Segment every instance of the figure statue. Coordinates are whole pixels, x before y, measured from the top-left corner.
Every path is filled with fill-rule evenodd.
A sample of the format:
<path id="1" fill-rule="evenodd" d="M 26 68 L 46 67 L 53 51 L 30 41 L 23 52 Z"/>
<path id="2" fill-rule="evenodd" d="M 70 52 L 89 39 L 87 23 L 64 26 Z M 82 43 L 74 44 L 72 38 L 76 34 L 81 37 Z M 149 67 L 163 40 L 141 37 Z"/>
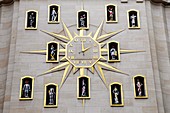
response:
<path id="1" fill-rule="evenodd" d="M 29 98 L 29 93 L 31 90 L 31 88 L 28 80 L 26 80 L 22 90 L 23 90 L 23 95 L 25 98 Z"/>
<path id="2" fill-rule="evenodd" d="M 80 27 L 85 27 L 85 18 L 86 18 L 85 14 L 81 16 L 80 17 Z"/>
<path id="3" fill-rule="evenodd" d="M 56 21 L 57 15 L 56 10 L 55 12 L 55 8 L 52 9 L 51 17 L 51 21 Z"/>
<path id="4" fill-rule="evenodd" d="M 54 88 L 50 88 L 48 92 L 49 96 L 49 105 L 54 105 L 55 103 L 54 104 L 55 100 L 55 93 Z"/>
<path id="5" fill-rule="evenodd" d="M 51 60 L 55 60 L 55 56 L 54 58 L 55 54 L 55 52 L 56 50 L 52 44 L 50 49 L 51 49 L 50 57 L 51 55 Z"/>
<path id="6" fill-rule="evenodd" d="M 29 16 L 29 21 L 30 27 L 36 27 L 34 26 L 33 25 L 34 21 L 35 23 L 35 18 L 34 13 L 31 13 Z"/>
<path id="7" fill-rule="evenodd" d="M 132 28 L 133 27 L 137 26 L 136 25 L 136 21 L 135 23 L 136 16 L 134 14 L 130 16 Z"/>
<path id="8" fill-rule="evenodd" d="M 116 86 L 115 87 L 113 91 L 112 91 L 114 95 L 114 103 L 116 104 L 120 103 L 119 102 L 118 98 L 119 92 Z"/>
<path id="9" fill-rule="evenodd" d="M 84 79 L 82 81 L 82 91 L 81 96 L 86 96 L 86 85 Z"/>
<path id="10" fill-rule="evenodd" d="M 113 21 L 113 13 L 114 15 L 113 8 L 111 7 L 108 8 L 109 16 L 109 21 Z"/>
<path id="11" fill-rule="evenodd" d="M 117 53 L 116 48 L 115 50 L 114 44 L 110 50 L 111 59 L 114 60 L 116 59 Z"/>
<path id="12" fill-rule="evenodd" d="M 136 83 L 137 87 L 138 96 L 142 96 L 142 89 L 141 88 L 143 84 L 138 80 L 140 79 L 137 79 L 137 85 Z"/>

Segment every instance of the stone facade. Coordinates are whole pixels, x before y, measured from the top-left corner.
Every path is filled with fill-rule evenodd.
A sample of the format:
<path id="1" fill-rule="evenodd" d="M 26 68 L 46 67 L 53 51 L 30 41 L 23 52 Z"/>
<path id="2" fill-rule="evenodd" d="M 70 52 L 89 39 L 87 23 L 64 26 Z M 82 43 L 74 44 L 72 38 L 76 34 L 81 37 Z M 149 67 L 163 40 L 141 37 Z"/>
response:
<path id="1" fill-rule="evenodd" d="M 104 72 L 108 86 L 111 82 L 119 82 L 123 84 L 124 98 L 124 107 L 110 107 L 109 100 L 109 91 L 105 86 L 96 72 L 93 74 L 88 71 L 85 74 L 91 77 L 91 99 L 85 101 L 85 105 L 82 107 L 82 100 L 78 100 L 76 95 L 77 93 L 77 76 L 79 76 L 79 72 L 73 74 L 71 70 L 69 76 L 59 91 L 58 108 L 44 108 L 43 104 L 44 100 L 44 85 L 48 83 L 55 83 L 60 84 L 64 70 L 38 77 L 36 76 L 55 66 L 60 65 L 57 63 L 45 63 L 45 55 L 35 54 L 24 54 L 20 52 L 24 51 L 41 50 L 46 49 L 46 43 L 55 39 L 50 36 L 43 33 L 39 30 L 45 30 L 63 34 L 63 29 L 62 24 L 48 24 L 47 20 L 48 10 L 48 4 L 57 4 L 61 6 L 61 19 L 69 28 L 72 34 L 77 33 L 76 24 L 76 12 L 82 8 L 83 4 L 82 0 L 56 0 L 58 1 L 50 0 L 22 0 L 18 1 L 8 0 L 0 0 L 0 78 L 0 113 L 54 113 L 52 112 L 61 113 L 137 113 L 170 113 L 170 83 L 170 75 L 169 77 L 170 69 L 170 10 L 169 6 L 170 2 L 169 0 L 116 0 L 96 0 L 84 0 L 84 9 L 89 11 L 90 23 L 90 29 L 86 32 L 87 34 L 91 32 L 94 34 L 101 21 L 105 19 L 105 5 L 111 3 L 118 5 L 118 23 L 108 24 L 104 23 L 103 30 L 107 32 L 116 31 L 123 29 L 126 29 L 121 33 L 112 37 L 108 41 L 115 40 L 120 42 L 120 49 L 144 50 L 145 52 L 126 54 L 121 54 L 121 62 L 117 63 L 107 63 L 129 74 L 129 76 L 122 74 L 105 70 Z M 20 78 L 27 75 L 35 77 L 34 92 L 34 98 L 30 101 L 19 101 Z M 132 77 L 138 74 L 141 74 L 146 76 L 148 91 L 148 99 L 134 99 L 133 90 L 133 84 Z M 25 30 L 25 12 L 31 9 L 39 11 L 38 30 Z M 128 29 L 127 18 L 127 10 L 131 9 L 137 9 L 140 13 L 140 19 L 141 29 Z"/>

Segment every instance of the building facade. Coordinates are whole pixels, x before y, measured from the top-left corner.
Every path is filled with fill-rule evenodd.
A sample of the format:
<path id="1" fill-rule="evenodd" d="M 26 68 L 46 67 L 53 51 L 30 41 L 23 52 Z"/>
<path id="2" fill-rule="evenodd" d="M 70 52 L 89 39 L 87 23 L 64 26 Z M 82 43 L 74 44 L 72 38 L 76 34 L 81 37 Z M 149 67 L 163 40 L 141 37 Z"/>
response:
<path id="1" fill-rule="evenodd" d="M 0 86 L 0 113 L 25 113 L 29 112 L 36 113 L 96 113 L 144 113 L 170 113 L 170 74 L 170 0 L 55 0 L 0 0 Z M 97 60 L 91 55 L 90 50 L 86 47 L 89 43 L 83 45 L 83 41 L 79 43 L 77 47 L 74 47 L 74 51 L 81 49 L 79 53 L 75 54 L 74 58 L 69 57 L 69 45 L 75 41 L 62 41 L 62 39 L 68 40 L 77 37 L 87 36 L 89 40 L 95 38 L 102 41 L 91 41 L 99 46 L 98 52 L 100 53 Z M 25 99 L 20 99 L 20 94 L 24 88 L 19 86 L 22 85 L 20 81 L 23 76 L 29 76 L 33 77 L 34 81 L 32 88 L 33 97 L 29 100 Z M 49 94 L 53 90 L 46 91 L 44 86 L 50 83 L 55 83 L 59 86 L 55 91 L 57 101 L 56 106 L 48 107 L 43 105 L 46 101 L 44 96 Z M 59 53 L 57 62 L 48 62 L 46 50 L 47 44 L 52 41 L 56 41 L 59 45 L 57 49 Z M 145 90 L 144 98 L 135 98 L 134 91 L 139 92 L 138 83 L 133 81 L 136 75 L 142 75 L 147 82 L 139 85 L 144 86 L 143 93 Z M 109 54 L 109 42 L 116 42 L 117 51 L 119 51 L 119 58 L 115 60 L 110 60 L 107 54 Z M 29 15 L 27 15 L 30 10 L 37 11 L 36 22 L 36 29 L 28 29 L 31 25 L 27 20 Z M 49 12 L 49 5 L 56 4 L 59 6 L 56 12 L 58 20 L 52 24 L 49 19 L 52 12 Z M 115 97 L 111 97 L 112 93 L 116 95 L 115 90 L 111 88 L 112 83 L 121 83 L 116 87 L 121 86 L 118 94 L 118 100 L 122 102 L 120 106 L 116 103 Z M 81 95 L 85 95 L 83 92 L 83 84 L 90 84 L 88 88 L 88 98 L 81 98 Z M 135 15 L 138 19 L 133 22 L 132 17 L 127 12 L 132 10 L 135 11 L 140 15 Z M 82 21 L 78 22 L 84 15 L 89 18 L 83 22 L 89 25 L 88 29 L 84 29 Z M 78 78 L 82 74 L 87 76 L 87 82 L 83 82 L 83 80 Z M 77 16 L 79 10 L 88 11 L 82 16 Z M 80 62 L 76 64 L 76 58 L 86 62 L 79 66 Z M 90 66 L 86 66 L 89 59 L 95 60 Z M 108 12 L 113 8 L 108 5 L 116 6 L 115 12 Z M 82 94 L 77 96 L 77 92 L 81 90 Z M 133 28 L 133 23 L 137 26 L 139 28 Z M 111 106 L 110 102 L 111 100 L 115 101 Z M 79 54 L 83 54 L 80 59 Z M 119 98 L 119 94 L 124 95 Z M 53 103 L 49 98 L 49 103 Z M 105 66 L 109 69 L 104 69 Z M 115 16 L 109 15 L 111 13 Z M 65 68 L 59 68 L 63 66 Z M 103 20 L 103 25 L 101 24 Z"/>

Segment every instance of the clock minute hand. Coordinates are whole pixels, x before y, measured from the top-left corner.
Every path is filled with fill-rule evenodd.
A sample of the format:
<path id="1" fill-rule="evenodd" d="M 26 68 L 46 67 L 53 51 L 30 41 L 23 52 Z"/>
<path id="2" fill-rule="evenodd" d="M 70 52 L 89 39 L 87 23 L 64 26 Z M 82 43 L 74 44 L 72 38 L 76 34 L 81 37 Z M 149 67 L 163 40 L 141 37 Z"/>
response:
<path id="1" fill-rule="evenodd" d="M 84 49 L 84 44 L 82 40 L 82 52 Z"/>

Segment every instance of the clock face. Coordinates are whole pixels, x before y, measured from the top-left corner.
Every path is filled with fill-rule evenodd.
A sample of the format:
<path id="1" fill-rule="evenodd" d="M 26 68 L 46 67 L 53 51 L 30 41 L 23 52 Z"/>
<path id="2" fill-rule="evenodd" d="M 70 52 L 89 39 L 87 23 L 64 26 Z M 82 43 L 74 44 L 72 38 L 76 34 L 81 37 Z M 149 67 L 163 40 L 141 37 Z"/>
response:
<path id="1" fill-rule="evenodd" d="M 101 54 L 100 49 L 100 44 L 99 46 L 98 42 L 94 41 L 91 36 L 77 36 L 72 39 L 74 40 L 72 40 L 67 44 L 66 49 L 66 57 L 68 61 L 76 67 L 80 68 L 83 67 L 92 67 L 100 58 Z"/>

